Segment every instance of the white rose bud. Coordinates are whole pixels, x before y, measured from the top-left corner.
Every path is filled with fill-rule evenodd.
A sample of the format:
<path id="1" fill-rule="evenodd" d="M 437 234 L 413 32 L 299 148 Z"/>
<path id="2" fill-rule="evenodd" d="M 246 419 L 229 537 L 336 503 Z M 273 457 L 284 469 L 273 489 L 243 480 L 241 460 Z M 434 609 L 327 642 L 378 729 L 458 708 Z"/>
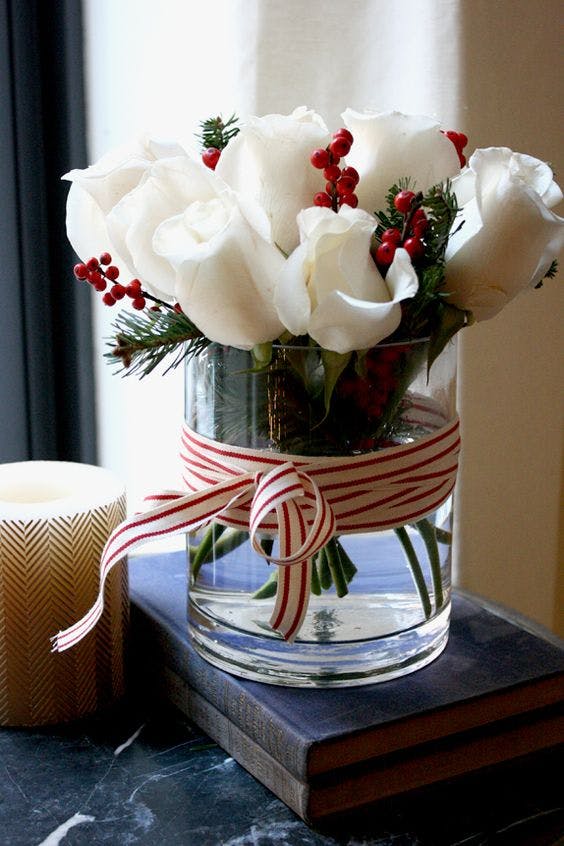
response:
<path id="1" fill-rule="evenodd" d="M 452 184 L 460 201 L 464 203 L 461 216 L 456 220 L 464 225 L 451 236 L 446 254 L 446 290 L 451 293 L 447 301 L 471 312 L 477 321 L 491 319 L 520 292 L 537 284 L 543 277 L 564 244 L 564 219 L 551 212 L 549 208 L 563 197 L 552 177 L 552 172 L 546 164 L 530 156 L 516 153 L 507 148 L 478 149 L 469 160 L 469 170 Z"/>
<path id="2" fill-rule="evenodd" d="M 370 255 L 370 240 L 375 227 L 374 217 L 361 210 L 343 206 L 338 214 L 326 208 L 310 207 L 298 215 L 301 243 L 287 260 L 279 277 L 274 299 L 280 318 L 288 330 L 295 335 L 308 334 L 325 349 L 341 353 L 370 348 L 394 332 L 401 320 L 401 300 L 413 296 L 418 290 L 418 280 L 407 252 L 399 248 L 384 280 Z"/>

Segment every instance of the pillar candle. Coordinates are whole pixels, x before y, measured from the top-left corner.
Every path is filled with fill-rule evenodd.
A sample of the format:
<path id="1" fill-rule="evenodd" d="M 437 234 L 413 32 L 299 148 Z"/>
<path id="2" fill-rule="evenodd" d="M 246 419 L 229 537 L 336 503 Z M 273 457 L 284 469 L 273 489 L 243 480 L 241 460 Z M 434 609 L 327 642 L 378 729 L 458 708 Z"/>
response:
<path id="1" fill-rule="evenodd" d="M 37 725 L 64 721 L 88 714 L 108 704 L 123 693 L 124 681 L 123 656 L 124 633 L 128 620 L 127 566 L 123 560 L 106 581 L 104 614 L 97 627 L 72 650 L 58 654 L 52 653 L 50 638 L 82 616 L 95 601 L 99 580 L 99 558 L 109 534 L 125 518 L 125 498 L 123 485 L 106 469 L 78 463 L 33 461 L 0 465 L 0 725 Z"/>

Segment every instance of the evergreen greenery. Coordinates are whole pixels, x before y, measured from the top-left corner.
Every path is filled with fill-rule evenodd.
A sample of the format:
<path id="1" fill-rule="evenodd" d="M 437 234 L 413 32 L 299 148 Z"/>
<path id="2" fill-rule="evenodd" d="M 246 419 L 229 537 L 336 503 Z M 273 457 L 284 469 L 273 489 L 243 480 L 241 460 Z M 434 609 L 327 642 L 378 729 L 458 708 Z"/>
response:
<path id="1" fill-rule="evenodd" d="M 125 311 L 121 312 L 113 326 L 115 337 L 109 344 L 112 349 L 104 354 L 113 363 L 119 362 L 121 366 L 128 374 L 139 373 L 141 378 L 151 372 L 167 357 L 173 353 L 174 358 L 164 371 L 165 373 L 176 367 L 186 358 L 199 353 L 210 343 L 186 315 L 171 308 L 165 308 L 159 311 L 146 310 L 134 313 Z"/>
<path id="2" fill-rule="evenodd" d="M 238 119 L 234 113 L 226 122 L 219 116 L 210 118 L 200 123 L 200 132 L 197 136 L 203 149 L 211 147 L 222 150 L 226 147 L 230 140 L 238 134 L 239 128 L 237 124 Z"/>
<path id="3" fill-rule="evenodd" d="M 455 333 L 471 321 L 471 315 L 448 302 L 448 294 L 444 292 L 445 264 L 445 253 L 449 238 L 454 229 L 458 212 L 458 204 L 449 179 L 446 183 L 433 186 L 425 195 L 421 192 L 416 194 L 410 213 L 404 217 L 395 207 L 394 198 L 399 191 L 410 190 L 410 179 L 402 178 L 389 189 L 387 196 L 386 211 L 376 212 L 378 223 L 374 235 L 375 247 L 380 243 L 383 232 L 389 228 L 400 229 L 403 242 L 408 233 L 413 215 L 417 209 L 423 208 L 429 224 L 424 236 L 425 256 L 415 264 L 419 285 L 416 295 L 402 304 L 402 324 L 390 340 L 414 339 L 426 336 L 431 337 L 428 363 L 429 367 Z"/>

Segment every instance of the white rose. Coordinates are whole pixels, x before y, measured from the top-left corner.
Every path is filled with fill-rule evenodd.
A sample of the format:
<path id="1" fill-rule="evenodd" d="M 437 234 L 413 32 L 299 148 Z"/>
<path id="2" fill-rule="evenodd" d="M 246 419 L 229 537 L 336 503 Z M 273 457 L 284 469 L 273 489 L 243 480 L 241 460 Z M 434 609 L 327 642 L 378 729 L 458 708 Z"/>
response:
<path id="1" fill-rule="evenodd" d="M 163 222 L 157 229 L 152 240 L 153 251 L 168 261 L 176 271 L 175 295 L 183 310 L 210 340 L 243 349 L 251 349 L 254 345 L 273 340 L 281 334 L 283 328 L 273 304 L 274 285 L 284 261 L 277 247 L 262 237 L 266 223 L 260 209 L 242 208 L 233 192 L 227 190 L 212 199 L 193 202 L 183 212 Z"/>
<path id="2" fill-rule="evenodd" d="M 460 201 L 465 202 L 460 219 L 464 225 L 451 236 L 446 254 L 446 289 L 451 294 L 448 301 L 464 309 L 470 310 L 477 321 L 493 318 L 519 292 L 538 284 L 564 244 L 564 220 L 548 209 L 562 198 L 562 193 L 554 181 L 549 167 L 535 158 L 513 152 L 507 148 L 488 148 L 475 151 L 469 161 L 469 170 L 453 185 Z"/>
<path id="3" fill-rule="evenodd" d="M 118 202 L 136 186 L 152 163 L 158 159 L 183 154 L 184 150 L 176 144 L 164 142 L 146 136 L 128 146 L 121 147 L 106 154 L 95 164 L 85 169 L 73 169 L 61 178 L 72 182 L 67 201 L 67 214 L 66 221 L 68 238 L 78 256 L 84 260 L 110 249 L 115 263 L 126 263 L 127 256 L 123 256 L 112 240 L 106 224 L 106 217 Z"/>
<path id="4" fill-rule="evenodd" d="M 321 118 L 313 112 L 301 107 L 288 116 L 275 114 L 262 117 L 251 117 L 248 122 L 224 149 L 215 171 L 232 188 L 243 196 L 252 198 L 264 208 L 271 222 L 274 242 L 287 254 L 297 246 L 299 239 L 296 217 L 299 212 L 312 204 L 314 195 L 325 187 L 320 178 L 320 171 L 312 167 L 309 160 L 313 149 L 326 147 L 329 141 L 329 133 Z"/>
<path id="5" fill-rule="evenodd" d="M 424 191 L 436 184 L 460 172 L 458 155 L 453 144 L 440 130 L 440 125 L 430 117 L 415 115 L 406 115 L 399 112 L 363 113 L 348 109 L 342 115 L 346 126 L 354 136 L 354 141 L 350 152 L 347 156 L 347 165 L 355 167 L 360 176 L 360 182 L 355 190 L 361 207 L 372 213 L 385 210 L 387 191 L 402 177 L 410 177 L 415 190 Z"/>
<path id="6" fill-rule="evenodd" d="M 384 280 L 370 255 L 370 240 L 375 227 L 373 217 L 361 210 L 343 206 L 337 215 L 329 209 L 316 207 L 308 208 L 298 215 L 301 243 L 287 260 L 280 275 L 275 296 L 275 302 L 280 318 L 288 330 L 295 335 L 308 334 L 324 348 L 340 353 L 369 348 L 390 335 L 399 325 L 401 318 L 401 300 L 413 296 L 418 290 L 418 280 L 406 250 L 398 249 Z"/>
<path id="7" fill-rule="evenodd" d="M 154 161 L 145 171 L 138 185 L 121 199 L 112 209 L 106 218 L 106 226 L 116 250 L 125 260 L 133 276 L 138 276 L 149 291 L 162 298 L 175 298 L 176 272 L 169 262 L 153 250 L 153 236 L 162 222 L 181 213 L 195 201 L 205 202 L 218 197 L 227 186 L 209 169 L 185 155 Z"/>

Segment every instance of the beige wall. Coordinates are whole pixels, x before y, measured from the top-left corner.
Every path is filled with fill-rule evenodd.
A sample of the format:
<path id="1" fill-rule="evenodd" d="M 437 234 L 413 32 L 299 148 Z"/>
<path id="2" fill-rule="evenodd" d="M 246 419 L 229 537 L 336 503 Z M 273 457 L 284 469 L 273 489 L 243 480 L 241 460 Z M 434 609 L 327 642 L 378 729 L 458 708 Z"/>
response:
<path id="1" fill-rule="evenodd" d="M 514 301 L 496 320 L 471 328 L 461 344 L 459 383 L 464 455 L 458 491 L 459 532 L 458 583 L 505 603 L 564 634 L 564 585 L 562 559 L 564 523 L 561 507 L 562 466 L 563 352 L 562 316 L 564 312 L 563 264 L 559 278 L 547 281 L 544 288 Z M 466 0 L 461 3 L 460 127 L 471 137 L 470 147 L 505 145 L 551 162 L 562 186 L 564 177 L 562 84 L 564 80 L 561 37 L 564 7 L 559 0 Z"/>

